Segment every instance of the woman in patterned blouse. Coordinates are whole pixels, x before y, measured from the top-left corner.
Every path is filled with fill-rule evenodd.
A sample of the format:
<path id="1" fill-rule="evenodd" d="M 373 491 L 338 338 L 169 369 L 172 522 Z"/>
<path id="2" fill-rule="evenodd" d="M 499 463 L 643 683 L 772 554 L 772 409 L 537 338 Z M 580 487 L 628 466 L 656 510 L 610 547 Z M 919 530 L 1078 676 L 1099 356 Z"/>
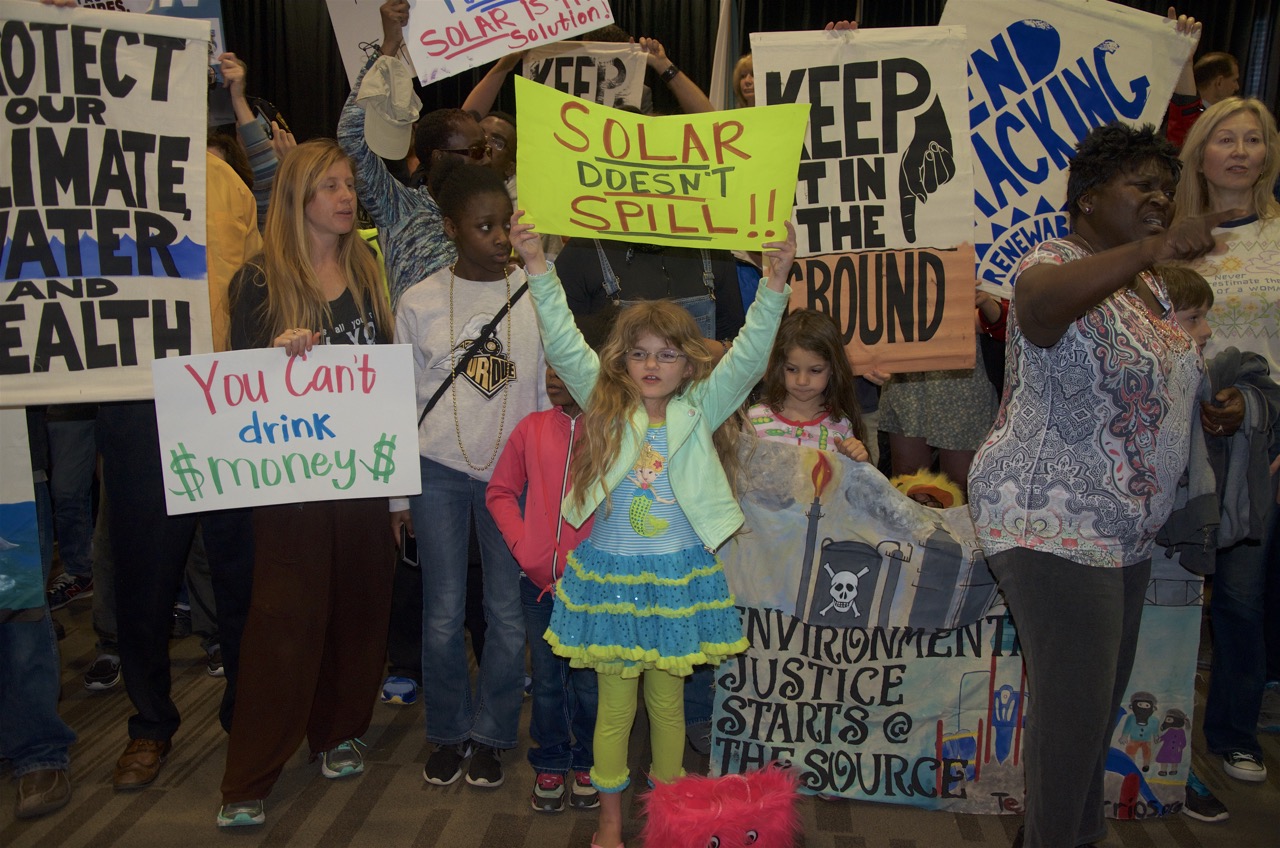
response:
<path id="1" fill-rule="evenodd" d="M 994 427 L 974 459 L 969 478 L 970 508 L 980 541 L 1019 631 L 1032 704 L 1026 725 L 1026 822 L 1014 845 L 1073 847 L 1100 840 L 1107 834 L 1102 801 L 1104 765 L 1111 723 L 1130 676 L 1154 536 L 1171 511 L 1173 491 L 1187 461 L 1191 420 L 1202 368 L 1194 343 L 1176 324 L 1163 283 L 1149 269 L 1157 262 L 1193 259 L 1213 249 L 1212 226 L 1224 216 L 1188 219 L 1169 226 L 1179 166 L 1174 149 L 1149 126 L 1138 131 L 1115 123 L 1095 130 L 1080 143 L 1068 174 L 1067 203 L 1073 234 L 1041 243 L 1023 258 L 1014 276 L 1014 295 L 1009 314 L 1005 393 Z"/>

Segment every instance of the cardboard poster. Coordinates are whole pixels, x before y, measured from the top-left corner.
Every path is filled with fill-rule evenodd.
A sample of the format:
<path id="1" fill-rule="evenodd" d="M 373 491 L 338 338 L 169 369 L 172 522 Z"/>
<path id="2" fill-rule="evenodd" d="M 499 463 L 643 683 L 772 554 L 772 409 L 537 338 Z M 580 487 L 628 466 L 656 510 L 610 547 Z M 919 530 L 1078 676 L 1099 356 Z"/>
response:
<path id="1" fill-rule="evenodd" d="M 206 23 L 155 15 L 128 15 L 0 0 L 0 23 L 6 32 L 5 62 L 0 63 L 0 106 L 6 114 L 0 153 L 0 401 L 7 405 L 148 398 L 152 396 L 151 361 L 212 350 L 205 256 L 205 102 L 209 29 Z"/>
<path id="2" fill-rule="evenodd" d="M 304 356 L 289 357 L 276 347 L 155 361 L 156 406 L 167 508 L 169 515 L 229 508 L 305 501 L 414 495 L 421 492 L 412 354 L 410 345 L 323 345 Z"/>
<path id="3" fill-rule="evenodd" d="M 600 106 L 519 77 L 515 86 L 520 113 L 545 115 L 547 119 L 522 123 L 518 159 L 522 205 L 542 233 L 619 239 L 678 246 L 759 250 L 761 243 L 783 237 L 782 223 L 790 214 L 807 104 L 677 116 L 647 117 Z"/>
<path id="4" fill-rule="evenodd" d="M 797 260 L 791 272 L 791 309 L 813 309 L 833 317 L 842 331 L 846 351 L 856 374 L 878 370 L 895 373 L 971 368 L 975 365 L 973 248 L 966 244 L 954 250 L 929 249 L 821 255 Z"/>

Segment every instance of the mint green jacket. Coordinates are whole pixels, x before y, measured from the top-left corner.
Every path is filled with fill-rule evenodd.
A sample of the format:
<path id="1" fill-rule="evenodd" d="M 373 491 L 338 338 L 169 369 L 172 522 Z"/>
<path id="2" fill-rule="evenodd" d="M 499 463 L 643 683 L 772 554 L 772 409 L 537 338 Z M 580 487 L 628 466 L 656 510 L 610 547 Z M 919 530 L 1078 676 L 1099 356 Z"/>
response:
<path id="1" fill-rule="evenodd" d="M 732 492 L 712 441 L 712 432 L 738 408 L 765 371 L 780 320 L 789 298 L 790 288 L 781 293 L 768 289 L 762 280 L 756 300 L 747 313 L 745 325 L 727 353 L 706 380 L 694 383 L 669 401 L 666 416 L 669 478 L 675 497 L 702 542 L 709 550 L 716 550 L 745 520 Z M 600 369 L 598 355 L 584 342 L 571 313 L 553 265 L 545 274 L 529 276 L 530 290 L 539 322 L 546 359 L 581 406 L 586 409 Z M 598 481 L 579 507 L 570 497 L 564 501 L 564 518 L 578 528 L 625 478 L 639 457 L 649 423 L 646 409 L 640 404 L 632 413 L 629 431 L 624 433 L 621 451 L 603 481 Z"/>

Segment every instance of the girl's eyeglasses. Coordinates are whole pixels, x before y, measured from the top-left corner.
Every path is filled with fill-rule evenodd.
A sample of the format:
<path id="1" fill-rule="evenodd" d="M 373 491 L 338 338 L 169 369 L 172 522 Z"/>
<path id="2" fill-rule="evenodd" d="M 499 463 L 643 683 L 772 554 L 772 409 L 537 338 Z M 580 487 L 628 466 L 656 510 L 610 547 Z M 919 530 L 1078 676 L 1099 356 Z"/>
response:
<path id="1" fill-rule="evenodd" d="M 637 348 L 630 350 L 627 354 L 627 359 L 639 363 L 646 363 L 651 356 L 659 363 L 664 364 L 673 364 L 686 357 L 686 353 L 671 349 L 665 349 L 653 352 Z"/>
<path id="2" fill-rule="evenodd" d="M 465 148 L 445 148 L 441 149 L 442 152 L 458 154 L 466 156 L 473 160 L 478 161 L 484 159 L 489 152 L 490 148 L 488 143 L 484 141 L 478 141 Z"/>

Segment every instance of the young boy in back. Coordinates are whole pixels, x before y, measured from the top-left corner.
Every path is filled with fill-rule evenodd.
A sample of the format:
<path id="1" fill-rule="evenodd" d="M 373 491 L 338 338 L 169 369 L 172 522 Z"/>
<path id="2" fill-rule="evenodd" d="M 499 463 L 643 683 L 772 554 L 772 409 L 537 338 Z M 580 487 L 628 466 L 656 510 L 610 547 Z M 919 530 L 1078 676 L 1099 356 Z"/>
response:
<path id="1" fill-rule="evenodd" d="M 1268 377 L 1266 363 L 1258 355 L 1227 348 L 1205 364 L 1206 387 L 1200 392 L 1204 403 L 1219 405 L 1226 390 L 1238 391 L 1248 398 L 1246 410 L 1254 409 L 1253 422 L 1272 421 L 1271 425 L 1240 427 L 1246 445 L 1238 445 L 1232 435 L 1195 428 L 1192 438 L 1201 440 L 1201 445 L 1193 444 L 1188 479 L 1191 489 L 1196 490 L 1195 467 L 1197 452 L 1213 470 L 1208 481 L 1211 495 L 1216 490 L 1215 517 L 1221 520 L 1216 529 L 1216 547 L 1222 548 L 1250 533 L 1248 509 L 1236 509 L 1241 500 L 1228 493 L 1248 490 L 1250 499 L 1275 497 L 1267 477 L 1268 460 L 1275 454 L 1275 412 L 1280 406 L 1280 388 Z M 1153 270 L 1164 279 L 1177 323 L 1193 340 L 1202 354 L 1212 334 L 1208 315 L 1214 304 L 1214 293 L 1206 280 L 1194 270 L 1179 266 L 1158 266 Z M 1190 770 L 1182 812 L 1203 822 L 1222 822 L 1230 816 L 1226 808 Z M 1212 573 L 1213 534 L 1199 553 L 1181 554 L 1182 566 L 1199 573 Z M 1244 463 L 1230 461 L 1229 452 L 1243 449 L 1249 455 Z M 1192 563 L 1202 554 L 1210 558 L 1199 567 Z M 1241 477 L 1238 469 L 1259 466 Z"/>
<path id="2" fill-rule="evenodd" d="M 598 795 L 590 780 L 589 771 L 594 764 L 592 749 L 598 699 L 596 673 L 591 668 L 572 669 L 567 659 L 555 655 L 543 636 L 551 619 L 556 583 L 563 572 L 567 554 L 591 534 L 591 519 L 575 530 L 562 516 L 561 506 L 569 487 L 569 470 L 581 409 L 552 368 L 546 367 L 546 393 L 555 408 L 529 414 L 517 424 L 499 458 L 486 491 L 486 504 L 521 570 L 520 588 L 532 669 L 532 710 L 528 759 L 536 774 L 530 801 L 533 810 L 550 813 L 563 811 L 566 801 L 576 810 L 599 807 Z M 606 337 L 617 310 L 611 308 L 578 322 L 588 343 L 598 347 Z"/>

